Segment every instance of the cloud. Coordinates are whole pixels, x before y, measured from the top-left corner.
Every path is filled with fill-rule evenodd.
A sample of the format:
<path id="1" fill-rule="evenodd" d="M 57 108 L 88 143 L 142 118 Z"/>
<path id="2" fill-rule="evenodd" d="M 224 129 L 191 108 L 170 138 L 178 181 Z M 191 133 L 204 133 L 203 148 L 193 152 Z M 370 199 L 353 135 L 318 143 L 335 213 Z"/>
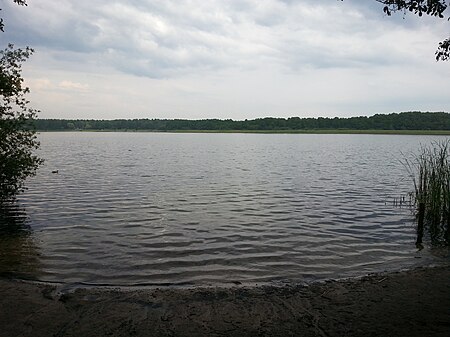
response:
<path id="1" fill-rule="evenodd" d="M 63 89 L 68 90 L 85 91 L 89 89 L 89 85 L 76 82 L 68 81 L 69 80 L 64 80 L 59 83 L 59 88 Z"/>
<path id="2" fill-rule="evenodd" d="M 42 91 L 51 90 L 55 88 L 55 87 L 50 79 L 46 78 L 36 78 L 34 79 L 25 79 L 25 86 L 34 88 L 33 89 L 33 90 Z"/>
<path id="3" fill-rule="evenodd" d="M 366 13 L 349 6 L 349 1 L 344 2 L 304 1 L 300 2 L 271 0 L 223 1 L 121 1 L 111 2 L 81 0 L 77 2 L 41 0 L 43 1 L 30 3 L 29 10 L 21 10 L 20 15 L 26 18 L 19 21 L 18 9 L 8 8 L 8 12 L 14 12 L 17 23 L 11 28 L 18 31 L 17 36 L 31 35 L 29 43 L 37 48 L 41 47 L 50 48 L 56 53 L 78 54 L 99 64 L 103 63 L 126 73 L 157 78 L 177 76 L 192 72 L 209 71 L 226 68 L 251 68 L 278 65 L 295 71 L 303 67 L 341 66 L 399 61 L 402 48 L 388 50 L 387 43 L 377 43 L 374 49 L 370 41 L 389 38 L 392 22 L 387 20 L 381 25 L 376 15 L 370 19 Z"/>
<path id="4" fill-rule="evenodd" d="M 437 85 L 442 77 L 449 76 L 448 65 L 434 64 L 434 51 L 438 42 L 448 34 L 448 23 L 431 18 L 418 18 L 412 15 L 387 17 L 383 14 L 381 5 L 377 1 L 283 0 L 186 0 L 182 1 L 160 0 L 119 0 L 112 2 L 97 0 L 58 0 L 31 1 L 26 9 L 5 2 L 4 11 L 7 31 L 1 38 L 21 45 L 32 45 L 37 51 L 27 66 L 31 89 L 43 94 L 35 100 L 45 101 L 50 110 L 57 111 L 50 102 L 57 89 L 72 94 L 74 103 L 82 96 L 86 111 L 107 111 L 112 115 L 132 113 L 124 110 L 164 112 L 167 116 L 206 116 L 218 110 L 215 105 L 220 105 L 224 117 L 226 108 L 234 116 L 267 108 L 267 114 L 276 114 L 327 110 L 331 113 L 344 113 L 346 103 L 354 111 L 364 112 L 364 103 L 348 93 L 355 90 L 370 103 L 365 109 L 376 112 L 371 99 L 355 85 L 368 76 L 372 92 L 378 91 L 377 98 L 391 97 L 391 90 L 400 90 L 404 100 L 415 101 L 422 87 L 413 72 L 422 68 L 424 80 Z M 448 103 L 448 99 L 440 99 L 441 88 L 427 88 L 422 106 L 441 107 L 430 101 Z M 396 75 L 416 81 L 408 84 L 409 88 L 396 86 Z M 382 108 L 403 106 L 388 99 Z M 341 96 L 337 98 L 330 83 L 335 83 Z M 62 109 L 80 110 L 66 104 Z M 110 106 L 112 91 L 116 103 Z M 134 96 L 133 104 L 125 94 Z M 158 94 L 154 96 L 145 93 L 149 90 Z M 106 99 L 96 101 L 95 94 Z M 327 92 L 327 100 L 320 96 Z M 49 83 L 38 81 L 47 78 Z"/>

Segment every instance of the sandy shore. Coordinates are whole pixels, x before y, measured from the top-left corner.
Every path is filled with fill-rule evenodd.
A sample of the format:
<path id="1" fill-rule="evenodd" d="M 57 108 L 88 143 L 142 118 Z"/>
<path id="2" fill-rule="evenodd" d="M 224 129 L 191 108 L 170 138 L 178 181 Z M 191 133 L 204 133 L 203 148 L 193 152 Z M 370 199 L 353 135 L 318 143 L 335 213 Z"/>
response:
<path id="1" fill-rule="evenodd" d="M 97 289 L 79 289 L 70 293 L 60 293 L 56 287 L 13 280 L 0 279 L 0 336 L 222 336 L 429 336 L 448 336 L 450 329 L 450 267 L 435 267 L 395 273 L 373 275 L 358 279 L 317 283 L 308 286 L 296 285 L 277 287 L 249 287 L 176 289 L 170 288 L 138 290 Z"/>

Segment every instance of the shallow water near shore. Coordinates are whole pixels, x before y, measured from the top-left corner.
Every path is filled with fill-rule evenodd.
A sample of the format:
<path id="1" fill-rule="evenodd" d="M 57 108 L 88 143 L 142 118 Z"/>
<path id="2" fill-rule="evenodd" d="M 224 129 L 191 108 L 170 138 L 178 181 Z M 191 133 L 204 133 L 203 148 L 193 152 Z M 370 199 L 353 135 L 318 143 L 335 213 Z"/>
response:
<path id="1" fill-rule="evenodd" d="M 448 254 L 434 254 L 432 249 L 417 250 L 414 245 L 415 236 L 413 219 L 408 207 L 393 204 L 412 189 L 411 183 L 400 161 L 402 153 L 408 153 L 433 140 L 436 136 L 352 135 L 170 134 L 166 133 L 42 133 L 40 154 L 46 161 L 36 176 L 28 181 L 28 189 L 19 199 L 19 203 L 1 220 L 0 247 L 0 274 L 43 281 L 118 286 L 187 285 L 208 285 L 301 282 L 363 275 L 369 273 L 448 261 Z"/>

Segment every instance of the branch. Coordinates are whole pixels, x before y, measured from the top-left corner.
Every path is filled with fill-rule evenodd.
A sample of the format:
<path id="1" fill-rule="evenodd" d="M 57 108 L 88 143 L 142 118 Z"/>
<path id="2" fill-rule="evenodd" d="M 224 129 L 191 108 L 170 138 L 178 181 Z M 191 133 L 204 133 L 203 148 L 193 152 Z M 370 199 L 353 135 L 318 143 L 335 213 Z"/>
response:
<path id="1" fill-rule="evenodd" d="M 440 18 L 444 18 L 443 12 L 447 9 L 447 5 L 445 0 L 413 0 L 409 1 L 399 0 L 376 0 L 376 1 L 385 5 L 383 10 L 389 17 L 394 12 L 402 10 L 403 12 L 409 11 L 419 16 L 426 14 L 431 16 L 435 16 Z"/>
<path id="2" fill-rule="evenodd" d="M 450 59 L 450 37 L 445 40 L 439 43 L 438 49 L 437 50 L 435 54 L 436 56 L 436 61 L 442 60 L 440 61 L 446 61 Z"/>
<path id="3" fill-rule="evenodd" d="M 19 5 L 23 6 L 27 6 L 26 0 L 13 0 L 13 2 Z M 4 32 L 4 22 L 3 18 L 0 18 L 0 31 L 3 32 Z M 2 10 L 0 7 L 0 11 Z"/>

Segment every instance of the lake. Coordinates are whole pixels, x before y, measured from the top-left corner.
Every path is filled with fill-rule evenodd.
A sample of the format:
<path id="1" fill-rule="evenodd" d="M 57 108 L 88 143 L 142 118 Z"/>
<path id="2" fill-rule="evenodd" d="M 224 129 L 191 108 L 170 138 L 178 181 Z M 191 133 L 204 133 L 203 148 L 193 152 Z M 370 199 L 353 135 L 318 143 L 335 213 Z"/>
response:
<path id="1" fill-rule="evenodd" d="M 4 225 L 0 234 L 0 274 L 36 280 L 77 284 L 128 286 L 256 284 L 315 281 L 323 279 L 358 276 L 373 272 L 402 269 L 424 264 L 439 263 L 442 259 L 429 248 L 419 251 L 415 248 L 415 231 L 413 217 L 408 207 L 400 207 L 393 202 L 411 191 L 412 184 L 401 161 L 402 155 L 417 151 L 420 146 L 440 137 L 433 136 L 377 135 L 223 134 L 123 133 L 49 133 L 40 133 L 41 148 L 38 154 L 46 160 L 36 176 L 27 181 L 28 190 L 19 197 L 19 204 L 10 217 L 1 220 L 15 224 Z"/>

